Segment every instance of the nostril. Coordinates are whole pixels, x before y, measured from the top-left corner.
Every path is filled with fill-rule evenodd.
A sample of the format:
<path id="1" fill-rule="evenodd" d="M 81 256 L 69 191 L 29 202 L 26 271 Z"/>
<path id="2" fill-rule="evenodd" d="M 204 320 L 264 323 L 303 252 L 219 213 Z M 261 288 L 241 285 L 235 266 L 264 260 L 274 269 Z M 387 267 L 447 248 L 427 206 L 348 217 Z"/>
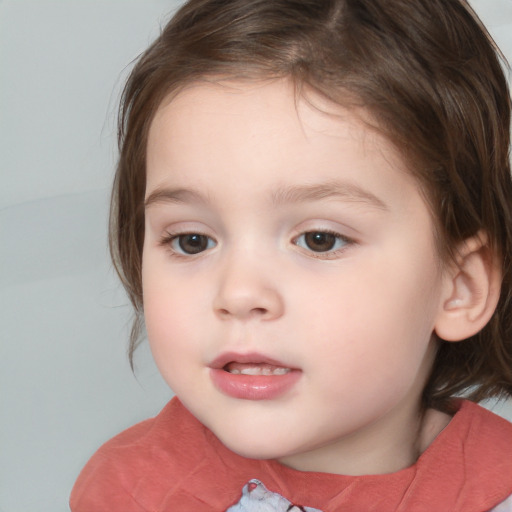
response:
<path id="1" fill-rule="evenodd" d="M 232 286 L 231 288 L 226 285 L 220 288 L 212 304 L 216 315 L 225 320 L 229 318 L 235 318 L 248 320 L 252 318 L 266 319 L 277 318 L 282 315 L 284 306 L 280 295 L 275 289 L 267 287 L 246 286 L 245 288 L 238 282 L 238 288 Z"/>
<path id="2" fill-rule="evenodd" d="M 266 308 L 262 308 L 258 307 L 259 308 L 251 308 L 246 316 L 261 316 L 265 315 L 269 312 Z M 222 316 L 232 316 L 230 315 L 240 316 L 240 314 L 235 311 L 235 312 L 230 310 L 226 308 L 220 308 L 216 311 Z"/>

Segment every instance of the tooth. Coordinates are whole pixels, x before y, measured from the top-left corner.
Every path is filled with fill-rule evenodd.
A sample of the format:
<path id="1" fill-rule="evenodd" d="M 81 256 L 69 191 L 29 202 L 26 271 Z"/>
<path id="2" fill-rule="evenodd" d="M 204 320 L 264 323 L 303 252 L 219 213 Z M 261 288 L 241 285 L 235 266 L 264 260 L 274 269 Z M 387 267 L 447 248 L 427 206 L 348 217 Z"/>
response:
<path id="1" fill-rule="evenodd" d="M 255 367 L 249 367 L 241 370 L 241 374 L 246 375 L 261 375 L 261 368 Z"/>
<path id="2" fill-rule="evenodd" d="M 234 375 L 264 376 L 284 375 L 290 372 L 291 370 L 290 368 L 282 367 L 277 367 L 256 365 L 254 366 L 247 366 L 242 368 L 238 367 L 231 368 L 229 367 L 225 368 L 225 370 Z"/>

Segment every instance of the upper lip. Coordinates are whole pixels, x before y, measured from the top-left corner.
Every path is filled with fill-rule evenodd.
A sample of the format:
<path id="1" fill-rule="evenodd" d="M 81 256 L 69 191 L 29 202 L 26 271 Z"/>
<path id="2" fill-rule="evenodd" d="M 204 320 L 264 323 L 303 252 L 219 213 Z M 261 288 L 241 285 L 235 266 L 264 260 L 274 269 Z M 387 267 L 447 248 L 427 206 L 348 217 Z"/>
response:
<path id="1" fill-rule="evenodd" d="M 284 368 L 292 368 L 291 366 L 283 362 L 265 355 L 256 352 L 246 353 L 225 352 L 220 355 L 210 363 L 209 367 L 213 369 L 221 369 L 231 362 L 242 363 L 267 364 L 274 366 Z"/>

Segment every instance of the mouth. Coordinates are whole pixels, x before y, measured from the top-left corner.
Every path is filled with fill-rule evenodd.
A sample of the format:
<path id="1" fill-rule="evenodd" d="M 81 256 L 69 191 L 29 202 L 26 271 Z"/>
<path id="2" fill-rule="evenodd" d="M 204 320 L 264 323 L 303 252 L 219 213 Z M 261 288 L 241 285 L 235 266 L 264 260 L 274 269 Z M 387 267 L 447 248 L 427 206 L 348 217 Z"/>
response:
<path id="1" fill-rule="evenodd" d="M 233 375 L 268 376 L 276 375 L 277 376 L 284 375 L 296 369 L 290 366 L 285 363 L 261 354 L 255 353 L 239 354 L 230 352 L 221 355 L 210 364 L 210 368 L 227 372 Z"/>
<path id="2" fill-rule="evenodd" d="M 233 361 L 223 366 L 222 370 L 234 375 L 268 376 L 276 375 L 284 375 L 292 371 L 292 369 L 287 367 L 273 365 L 265 363 L 242 363 Z"/>
<path id="3" fill-rule="evenodd" d="M 246 354 L 224 353 L 210 364 L 210 373 L 214 386 L 224 394 L 233 398 L 249 400 L 267 400 L 277 398 L 289 392 L 301 378 L 302 371 L 285 363 L 257 353 Z"/>

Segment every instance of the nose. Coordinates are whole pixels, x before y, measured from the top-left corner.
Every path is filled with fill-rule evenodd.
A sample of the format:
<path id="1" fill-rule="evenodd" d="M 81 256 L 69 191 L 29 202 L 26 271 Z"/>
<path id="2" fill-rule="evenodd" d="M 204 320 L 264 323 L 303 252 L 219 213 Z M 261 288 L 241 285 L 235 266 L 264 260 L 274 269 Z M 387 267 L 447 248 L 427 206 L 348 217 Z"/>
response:
<path id="1" fill-rule="evenodd" d="M 217 292 L 213 302 L 213 307 L 216 315 L 224 320 L 230 319 L 247 320 L 251 319 L 272 320 L 279 318 L 284 313 L 284 303 L 282 295 L 278 289 L 278 282 L 265 272 L 263 265 L 247 260 L 235 262 L 231 261 L 226 264 L 220 273 L 220 277 Z"/>

